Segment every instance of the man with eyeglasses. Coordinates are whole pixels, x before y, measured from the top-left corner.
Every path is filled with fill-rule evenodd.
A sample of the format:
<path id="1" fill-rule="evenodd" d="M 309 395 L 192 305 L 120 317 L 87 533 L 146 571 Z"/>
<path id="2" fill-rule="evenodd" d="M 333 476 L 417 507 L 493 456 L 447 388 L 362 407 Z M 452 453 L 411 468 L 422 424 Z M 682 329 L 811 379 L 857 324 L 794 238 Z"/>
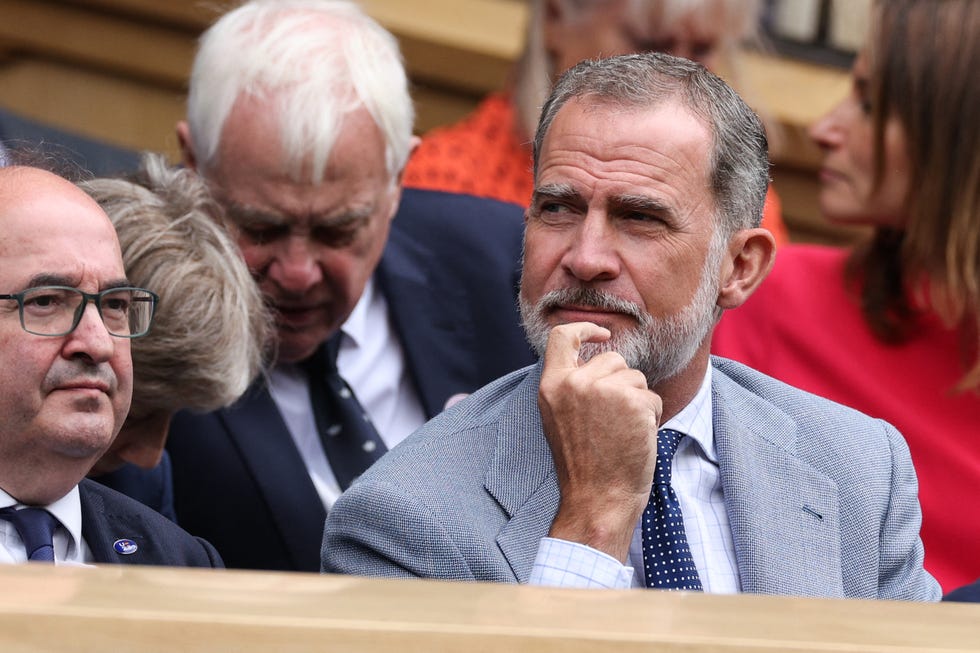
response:
<path id="1" fill-rule="evenodd" d="M 135 501 L 83 478 L 91 466 L 110 445 L 128 413 L 132 389 L 131 338 L 142 336 L 150 329 L 157 296 L 150 291 L 129 286 L 112 224 L 98 205 L 74 185 L 48 172 L 28 167 L 0 168 L 0 563 L 36 561 L 64 564 L 107 563 L 216 567 L 223 566 L 214 548 Z"/>

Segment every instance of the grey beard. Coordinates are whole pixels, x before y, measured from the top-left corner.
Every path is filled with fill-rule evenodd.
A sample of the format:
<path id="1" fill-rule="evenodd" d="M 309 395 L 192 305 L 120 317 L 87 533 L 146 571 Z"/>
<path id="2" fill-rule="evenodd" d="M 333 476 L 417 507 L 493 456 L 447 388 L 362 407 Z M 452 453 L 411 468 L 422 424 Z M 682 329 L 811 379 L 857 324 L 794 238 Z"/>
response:
<path id="1" fill-rule="evenodd" d="M 527 339 L 539 356 L 543 356 L 552 325 L 547 322 L 546 315 L 554 308 L 568 304 L 583 305 L 627 315 L 636 321 L 636 327 L 614 332 L 609 340 L 599 343 L 584 343 L 580 350 L 580 358 L 584 363 L 600 353 L 613 350 L 622 355 L 628 366 L 643 372 L 650 388 L 675 376 L 687 366 L 704 340 L 710 333 L 714 325 L 717 288 L 711 276 L 704 274 L 695 295 L 690 304 L 676 314 L 662 318 L 655 318 L 636 304 L 591 287 L 572 287 L 549 292 L 533 305 L 526 301 L 522 293 L 520 300 L 520 311 Z"/>

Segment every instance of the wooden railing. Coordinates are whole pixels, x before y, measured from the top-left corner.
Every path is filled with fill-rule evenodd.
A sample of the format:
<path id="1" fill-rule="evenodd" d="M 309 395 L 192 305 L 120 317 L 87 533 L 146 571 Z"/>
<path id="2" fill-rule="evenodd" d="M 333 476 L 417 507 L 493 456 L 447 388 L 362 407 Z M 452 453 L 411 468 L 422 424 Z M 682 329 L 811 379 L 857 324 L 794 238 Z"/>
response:
<path id="1" fill-rule="evenodd" d="M 225 0 L 0 0 L 0 105 L 48 123 L 126 147 L 164 151 L 175 161 L 178 155 L 173 128 L 184 112 L 184 95 L 197 37 L 230 2 Z M 461 118 L 485 93 L 502 87 L 523 40 L 527 6 L 519 0 L 361 0 L 366 9 L 399 38 L 412 80 L 420 131 Z M 856 232 L 829 227 L 817 214 L 815 172 L 820 154 L 806 136 L 806 127 L 831 107 L 847 90 L 847 72 L 749 52 L 743 70 L 746 94 L 766 110 L 779 128 L 773 176 L 791 231 L 798 240 L 849 241 Z"/>
<path id="2" fill-rule="evenodd" d="M 384 652 L 628 653 L 634 651 L 702 653 L 808 653 L 930 653 L 978 650 L 980 639 L 980 606 L 961 604 L 928 604 L 754 596 L 726 596 L 650 591 L 563 590 L 518 586 L 409 580 L 386 580 L 310 574 L 108 566 L 88 569 L 32 565 L 0 566 L 0 649 L 6 653 L 57 651 L 221 652 L 252 653 L 305 651 Z"/>

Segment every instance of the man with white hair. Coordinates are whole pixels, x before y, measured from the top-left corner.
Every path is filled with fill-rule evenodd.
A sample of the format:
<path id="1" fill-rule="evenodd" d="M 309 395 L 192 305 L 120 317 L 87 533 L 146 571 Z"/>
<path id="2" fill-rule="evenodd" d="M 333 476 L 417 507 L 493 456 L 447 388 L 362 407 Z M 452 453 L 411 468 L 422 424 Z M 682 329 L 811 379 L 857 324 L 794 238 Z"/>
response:
<path id="1" fill-rule="evenodd" d="M 177 415 L 167 445 L 173 459 L 177 520 L 190 531 L 210 538 L 231 567 L 318 571 L 321 534 L 326 512 L 343 489 L 375 459 L 444 408 L 450 400 L 534 359 L 521 334 L 515 299 L 521 240 L 521 208 L 503 203 L 421 191 L 401 192 L 401 172 L 417 140 L 412 135 L 413 109 L 396 40 L 351 2 L 335 0 L 252 1 L 223 16 L 202 38 L 191 77 L 187 121 L 177 125 L 185 162 L 204 177 L 226 211 L 246 262 L 276 314 L 279 364 L 234 407 L 204 415 Z"/>

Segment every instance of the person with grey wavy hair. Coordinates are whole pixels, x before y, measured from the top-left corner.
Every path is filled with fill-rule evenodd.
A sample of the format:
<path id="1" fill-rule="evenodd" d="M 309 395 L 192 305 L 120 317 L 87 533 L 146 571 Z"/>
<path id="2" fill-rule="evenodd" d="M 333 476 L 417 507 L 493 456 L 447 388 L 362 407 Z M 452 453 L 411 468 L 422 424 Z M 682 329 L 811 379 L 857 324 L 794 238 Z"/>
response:
<path id="1" fill-rule="evenodd" d="M 198 176 L 188 169 L 170 168 L 160 155 L 146 155 L 134 179 L 100 178 L 79 184 L 102 207 L 116 228 L 128 277 L 134 284 L 153 289 L 160 296 L 151 333 L 133 343 L 134 389 L 130 411 L 118 437 L 92 470 L 97 475 L 113 472 L 127 462 L 148 470 L 160 463 L 170 419 L 179 410 L 211 411 L 235 402 L 263 369 L 269 356 L 271 321 L 259 291 L 234 243 L 220 223 L 221 211 Z"/>

